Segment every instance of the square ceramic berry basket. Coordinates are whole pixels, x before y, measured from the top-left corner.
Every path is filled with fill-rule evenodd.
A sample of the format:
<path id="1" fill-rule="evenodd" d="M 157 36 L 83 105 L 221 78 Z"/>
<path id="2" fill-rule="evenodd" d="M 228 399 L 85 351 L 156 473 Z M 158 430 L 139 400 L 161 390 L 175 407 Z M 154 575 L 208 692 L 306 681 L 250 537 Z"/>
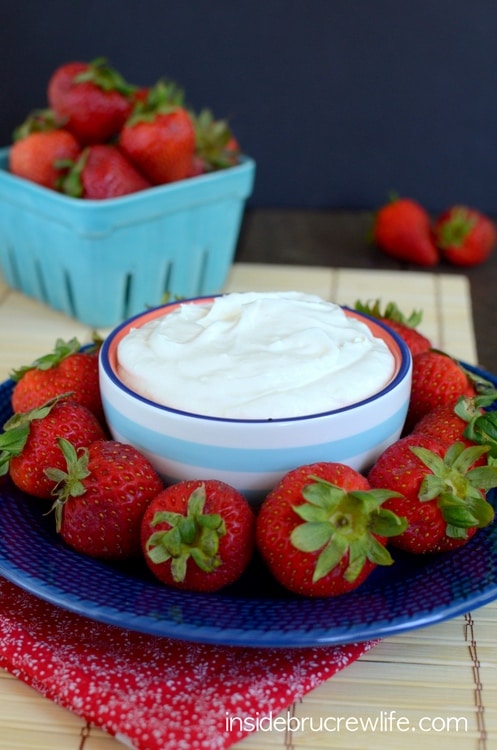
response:
<path id="1" fill-rule="evenodd" d="M 167 297 L 188 297 L 218 293 L 222 288 L 233 261 L 246 199 L 252 192 L 255 173 L 255 162 L 246 156 L 234 167 L 121 197 L 102 201 L 70 198 L 12 175 L 8 170 L 9 147 L 0 149 L 0 268 L 7 284 L 92 327 L 109 327 L 149 307 L 157 306 Z"/>

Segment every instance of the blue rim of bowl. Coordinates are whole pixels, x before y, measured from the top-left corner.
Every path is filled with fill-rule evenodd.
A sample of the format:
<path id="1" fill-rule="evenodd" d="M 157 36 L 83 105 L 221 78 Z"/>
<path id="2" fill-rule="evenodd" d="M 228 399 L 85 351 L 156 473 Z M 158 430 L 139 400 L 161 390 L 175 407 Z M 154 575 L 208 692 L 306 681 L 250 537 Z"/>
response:
<path id="1" fill-rule="evenodd" d="M 137 401 L 165 412 L 181 415 L 194 419 L 226 423 L 251 424 L 260 424 L 298 422 L 326 417 L 336 414 L 343 413 L 375 401 L 392 390 L 406 378 L 412 365 L 412 357 L 409 347 L 399 334 L 382 321 L 372 316 L 343 305 L 339 307 L 360 318 L 370 322 L 385 330 L 398 347 L 401 355 L 398 371 L 385 387 L 368 398 L 340 408 L 312 414 L 285 418 L 261 419 L 250 419 L 219 417 L 190 412 L 161 404 L 142 396 L 125 385 L 115 372 L 110 363 L 109 350 L 113 340 L 123 329 L 132 326 L 133 321 L 137 320 L 147 314 L 160 310 L 166 310 L 171 307 L 176 307 L 180 304 L 197 303 L 214 299 L 223 294 L 201 296 L 173 301 L 141 312 L 127 319 L 114 328 L 105 339 L 100 351 L 99 357 L 100 363 L 106 375 L 112 383 Z"/>

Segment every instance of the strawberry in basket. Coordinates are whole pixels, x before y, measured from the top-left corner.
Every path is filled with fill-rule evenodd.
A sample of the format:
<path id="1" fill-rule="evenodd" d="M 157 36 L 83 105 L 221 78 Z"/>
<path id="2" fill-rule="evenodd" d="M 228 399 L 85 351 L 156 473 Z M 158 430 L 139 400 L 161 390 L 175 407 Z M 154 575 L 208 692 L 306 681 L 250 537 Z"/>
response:
<path id="1" fill-rule="evenodd" d="M 123 151 L 142 173 L 154 184 L 163 184 L 186 178 L 191 173 L 196 141 L 194 124 L 190 115 L 183 105 L 183 93 L 173 84 L 168 84 L 160 81 L 149 90 L 147 98 L 143 101 L 138 101 L 131 116 L 127 121 L 120 134 L 120 145 Z"/>
<path id="2" fill-rule="evenodd" d="M 85 148 L 78 159 L 68 166 L 68 170 L 61 182 L 61 191 L 72 197 L 99 200 L 127 195 L 151 187 L 151 183 L 137 170 L 116 145 L 112 144 L 94 144 Z"/>
<path id="3" fill-rule="evenodd" d="M 240 148 L 226 121 L 216 119 L 208 108 L 198 113 L 184 105 L 183 91 L 172 82 L 159 81 L 154 84 L 140 87 L 131 84 L 102 57 L 90 62 L 75 61 L 62 64 L 52 73 L 47 86 L 47 109 L 35 111 L 14 134 L 15 143 L 11 150 L 9 167 L 12 173 L 75 198 L 102 199 L 113 198 L 234 166 L 240 162 Z"/>
<path id="4" fill-rule="evenodd" d="M 103 57 L 90 62 L 70 62 L 62 65 L 54 71 L 48 83 L 47 96 L 49 105 L 57 117 L 82 145 L 105 142 L 118 134 L 132 110 L 136 88 L 127 83 L 119 72 L 108 65 Z"/>
<path id="5" fill-rule="evenodd" d="M 59 182 L 65 171 L 65 163 L 78 158 L 81 148 L 75 136 L 59 124 L 50 110 L 34 110 L 14 132 L 14 141 L 9 154 L 9 168 L 12 174 L 18 176 L 54 190 L 58 188 Z"/>

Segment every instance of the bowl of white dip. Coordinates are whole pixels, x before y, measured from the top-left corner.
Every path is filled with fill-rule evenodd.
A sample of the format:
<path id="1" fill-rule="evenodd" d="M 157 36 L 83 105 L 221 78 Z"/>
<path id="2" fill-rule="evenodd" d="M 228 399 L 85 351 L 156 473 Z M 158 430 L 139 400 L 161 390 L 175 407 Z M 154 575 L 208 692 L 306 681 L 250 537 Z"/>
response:
<path id="1" fill-rule="evenodd" d="M 252 293 L 245 292 L 177 301 L 143 312 L 117 326 L 105 340 L 100 353 L 100 384 L 106 419 L 114 439 L 133 444 L 147 456 L 167 484 L 186 479 L 216 478 L 236 487 L 250 498 L 260 499 L 292 468 L 317 461 L 338 461 L 365 472 L 379 454 L 402 433 L 410 395 L 412 360 L 407 346 L 392 330 L 377 320 L 314 296 L 297 292 Z"/>

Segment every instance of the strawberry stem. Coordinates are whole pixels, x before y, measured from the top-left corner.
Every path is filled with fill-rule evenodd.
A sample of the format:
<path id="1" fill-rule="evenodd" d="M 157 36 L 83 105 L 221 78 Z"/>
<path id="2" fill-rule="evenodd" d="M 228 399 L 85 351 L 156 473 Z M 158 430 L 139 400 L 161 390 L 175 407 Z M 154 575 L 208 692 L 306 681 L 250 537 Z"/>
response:
<path id="1" fill-rule="evenodd" d="M 8 471 L 11 458 L 21 454 L 29 437 L 31 421 L 45 418 L 50 412 L 57 402 L 71 395 L 65 392 L 51 399 L 42 405 L 33 409 L 28 412 L 18 412 L 13 414 L 3 426 L 3 433 L 0 434 L 0 476 L 6 475 Z"/>
<path id="2" fill-rule="evenodd" d="M 472 230 L 476 222 L 476 218 L 463 206 L 452 208 L 449 219 L 440 226 L 437 236 L 437 244 L 442 248 L 461 247 Z"/>
<path id="3" fill-rule="evenodd" d="M 216 120 L 209 109 L 204 109 L 198 114 L 190 113 L 194 125 L 196 141 L 196 154 L 202 161 L 206 170 L 229 168 L 239 156 L 239 151 L 236 147 L 232 148 L 232 133 L 227 120 Z"/>
<path id="4" fill-rule="evenodd" d="M 294 528 L 291 534 L 291 541 L 294 547 L 304 552 L 319 552 L 313 574 L 313 582 L 317 581 L 326 575 L 339 564 L 348 552 L 348 563 L 344 576 L 347 581 L 352 582 L 358 577 L 367 559 L 379 565 L 389 565 L 394 562 L 386 548 L 375 536 L 387 537 L 398 535 L 406 529 L 407 521 L 392 512 L 381 507 L 382 503 L 399 494 L 385 490 L 352 491 L 347 493 L 340 487 L 318 477 L 313 477 L 314 481 L 303 488 L 302 494 L 306 502 L 292 507 L 294 511 L 305 522 Z"/>
<path id="5" fill-rule="evenodd" d="M 46 476 L 56 484 L 52 491 L 56 498 L 51 509 L 55 513 L 56 527 L 56 531 L 60 532 L 62 524 L 63 508 L 70 497 L 75 497 L 80 496 L 86 492 L 86 490 L 82 480 L 91 475 L 88 466 L 89 454 L 87 448 L 81 448 L 78 452 L 71 443 L 65 438 L 58 438 L 58 444 L 65 458 L 67 470 L 66 471 L 56 468 L 48 467 L 45 471 Z"/>
<path id="6" fill-rule="evenodd" d="M 29 365 L 13 370 L 10 374 L 11 379 L 17 382 L 29 371 L 34 369 L 41 370 L 48 370 L 58 365 L 64 359 L 80 350 L 81 346 L 77 338 L 72 338 L 68 342 L 58 338 L 53 351 L 37 358 Z"/>
<path id="7" fill-rule="evenodd" d="M 85 70 L 77 74 L 74 78 L 74 83 L 81 83 L 90 82 L 107 92 L 116 91 L 129 98 L 137 89 L 137 87 L 129 84 L 119 72 L 107 64 L 107 60 L 103 57 L 99 57 L 90 62 Z"/>
<path id="8" fill-rule="evenodd" d="M 135 104 L 132 112 L 126 123 L 126 127 L 132 127 L 140 122 L 152 122 L 158 114 L 167 114 L 183 106 L 184 92 L 173 82 L 169 81 L 159 80 L 155 85 L 148 90 L 147 97 L 143 100 L 138 100 Z"/>
<path id="9" fill-rule="evenodd" d="M 435 501 L 447 524 L 446 535 L 452 538 L 467 538 L 467 528 L 477 527 L 482 528 L 492 522 L 495 512 L 484 496 L 485 491 L 497 486 L 497 467 L 488 465 L 471 468 L 478 459 L 489 451 L 489 446 L 479 445 L 467 447 L 461 442 L 456 442 L 448 448 L 443 458 L 429 450 L 420 446 L 411 446 L 410 449 L 429 470 L 422 481 L 418 495 L 420 502 Z"/>
<path id="10" fill-rule="evenodd" d="M 62 127 L 64 123 L 57 119 L 54 110 L 48 109 L 34 109 L 23 122 L 14 130 L 12 135 L 13 141 L 18 141 L 23 139 L 33 133 L 50 132 Z"/>
<path id="11" fill-rule="evenodd" d="M 189 559 L 204 572 L 209 573 L 217 569 L 222 563 L 219 553 L 219 539 L 226 534 L 225 522 L 220 514 L 204 514 L 206 498 L 205 484 L 201 483 L 191 494 L 188 501 L 186 514 L 168 511 L 157 512 L 152 521 L 153 526 L 166 523 L 171 527 L 166 530 L 161 530 L 151 534 L 146 544 L 146 550 L 149 557 L 156 565 L 171 561 L 171 570 L 174 581 L 181 582 L 185 580 Z"/>
<path id="12" fill-rule="evenodd" d="M 354 309 L 359 312 L 367 314 L 377 319 L 390 320 L 397 322 L 412 328 L 416 328 L 420 323 L 422 319 L 422 310 L 413 310 L 408 317 L 399 309 L 395 302 L 388 302 L 382 311 L 380 298 L 375 300 L 369 300 L 365 303 L 359 300 L 355 301 Z"/>
<path id="13" fill-rule="evenodd" d="M 77 160 L 72 162 L 67 160 L 62 160 L 55 162 L 56 168 L 66 170 L 61 176 L 57 186 L 60 192 L 74 198 L 82 198 L 84 191 L 82 178 L 83 172 L 86 166 L 90 152 L 88 147 L 82 151 Z"/>

